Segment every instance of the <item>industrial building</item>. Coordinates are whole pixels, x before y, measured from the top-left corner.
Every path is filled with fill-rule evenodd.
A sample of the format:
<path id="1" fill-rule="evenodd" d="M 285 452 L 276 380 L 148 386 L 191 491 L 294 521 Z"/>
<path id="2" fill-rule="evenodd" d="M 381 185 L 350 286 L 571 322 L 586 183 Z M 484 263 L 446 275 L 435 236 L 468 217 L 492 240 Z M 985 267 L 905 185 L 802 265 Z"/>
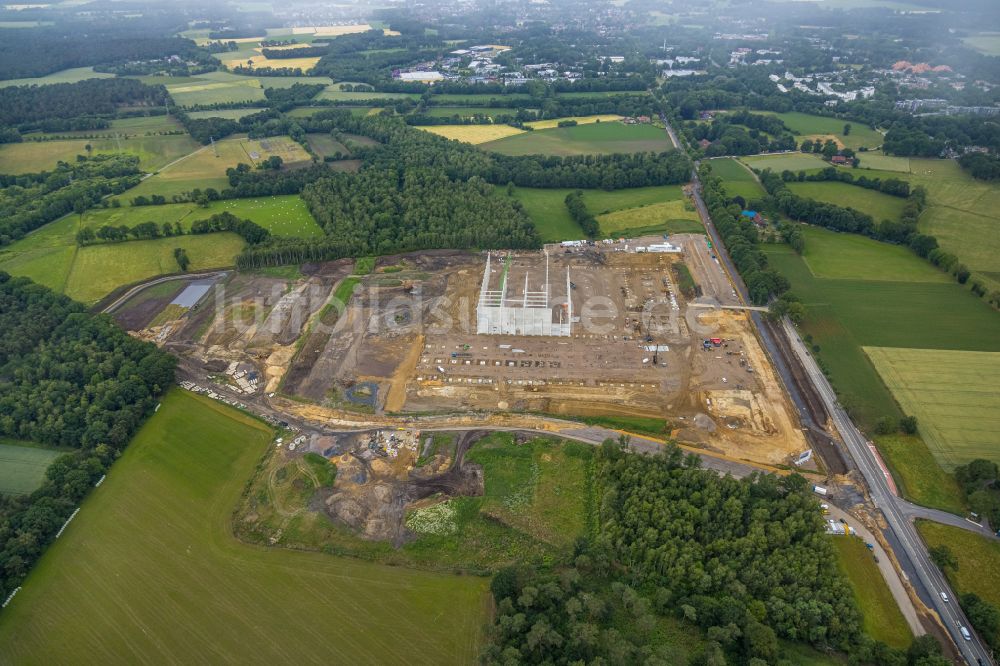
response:
<path id="1" fill-rule="evenodd" d="M 560 277 L 550 282 L 549 253 L 544 252 L 544 266 L 538 266 L 540 255 L 517 257 L 509 255 L 500 259 L 499 267 L 492 263 L 493 254 L 488 252 L 477 308 L 477 334 L 494 335 L 557 336 L 570 337 L 573 317 L 573 307 L 571 295 L 572 286 L 568 265 L 565 274 L 565 285 Z"/>

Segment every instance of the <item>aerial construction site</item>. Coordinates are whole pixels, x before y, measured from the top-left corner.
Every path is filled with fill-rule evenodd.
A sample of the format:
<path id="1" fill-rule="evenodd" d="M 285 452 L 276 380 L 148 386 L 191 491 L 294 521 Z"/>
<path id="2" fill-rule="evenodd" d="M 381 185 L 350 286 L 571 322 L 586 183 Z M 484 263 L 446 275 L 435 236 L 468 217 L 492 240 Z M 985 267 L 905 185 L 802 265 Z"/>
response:
<path id="1" fill-rule="evenodd" d="M 149 295 L 138 294 L 117 308 L 114 315 L 135 334 L 165 346 L 181 356 L 186 380 L 321 422 L 351 423 L 377 418 L 407 424 L 432 415 L 470 426 L 483 414 L 549 415 L 572 419 L 639 417 L 663 421 L 664 435 L 709 451 L 769 464 L 787 464 L 808 448 L 785 392 L 753 332 L 746 308 L 739 303 L 705 236 L 692 234 L 595 243 L 577 242 L 550 245 L 539 251 L 497 252 L 432 251 L 377 258 L 372 270 L 359 276 L 351 260 L 303 266 L 301 274 L 285 277 L 224 273 L 178 281 Z M 180 296 L 197 282 L 196 302 Z"/>

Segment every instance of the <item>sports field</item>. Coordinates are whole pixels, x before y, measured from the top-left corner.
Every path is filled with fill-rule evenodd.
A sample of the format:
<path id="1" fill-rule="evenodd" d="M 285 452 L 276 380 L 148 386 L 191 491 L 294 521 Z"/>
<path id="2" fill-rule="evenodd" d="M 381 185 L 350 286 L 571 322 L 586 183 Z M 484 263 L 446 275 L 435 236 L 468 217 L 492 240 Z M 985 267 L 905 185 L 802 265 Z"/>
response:
<path id="1" fill-rule="evenodd" d="M 100 138 L 40 141 L 30 141 L 0 145 L 0 173 L 14 174 L 38 172 L 55 168 L 59 161 L 74 162 L 78 155 L 87 155 L 86 145 L 91 145 L 93 155 L 120 153 L 136 155 L 140 158 L 140 169 L 151 172 L 197 149 L 199 145 L 187 135 L 146 136 L 137 133 L 117 139 L 110 136 Z"/>
<path id="2" fill-rule="evenodd" d="M 32 444 L 5 439 L 0 439 L 0 494 L 19 495 L 30 493 L 40 486 L 44 478 L 45 472 L 51 462 L 64 452 L 49 448 L 45 448 Z"/>
<path id="3" fill-rule="evenodd" d="M 0 619 L 0 663 L 62 663 L 76 661 L 147 663 L 254 662 L 267 663 L 464 664 L 476 662 L 483 626 L 487 623 L 486 580 L 388 567 L 324 554 L 254 547 L 237 542 L 231 534 L 231 515 L 254 468 L 271 442 L 272 434 L 262 423 L 212 400 L 175 389 L 163 399 L 161 410 L 148 421 L 60 539 L 51 546 Z"/>
<path id="4" fill-rule="evenodd" d="M 816 155 L 799 153 L 781 154 L 740 157 L 739 160 L 752 168 L 762 170 L 768 168 L 777 173 L 787 170 L 794 171 L 825 168 L 830 165 Z"/>
<path id="5" fill-rule="evenodd" d="M 862 539 L 849 536 L 831 537 L 837 554 L 838 567 L 847 579 L 862 615 L 862 624 L 866 633 L 874 639 L 901 650 L 908 647 L 913 637 L 908 625 L 878 568 L 871 553 L 866 547 Z"/>
<path id="6" fill-rule="evenodd" d="M 572 155 L 647 152 L 660 152 L 672 149 L 672 145 L 664 130 L 648 125 L 626 125 L 616 122 L 603 122 L 563 128 L 556 128 L 527 132 L 495 141 L 480 144 L 480 148 L 509 155 L 543 154 L 548 155 Z"/>
<path id="7" fill-rule="evenodd" d="M 919 432 L 943 468 L 950 469 L 978 458 L 1000 461 L 1000 445 L 995 435 L 1000 429 L 1000 393 L 996 389 L 996 380 L 1000 375 L 1000 353 L 925 349 L 906 349 L 865 346 L 865 351 L 904 412 L 917 417 Z"/>
<path id="8" fill-rule="evenodd" d="M 758 183 L 753 174 L 743 164 L 732 158 L 723 158 L 709 160 L 713 175 L 717 176 L 723 180 L 723 187 L 729 197 L 742 196 L 746 201 L 763 196 L 765 192 L 762 186 Z"/>
<path id="9" fill-rule="evenodd" d="M 763 112 L 780 118 L 788 128 L 797 133 L 796 142 L 800 145 L 806 138 L 825 140 L 831 138 L 844 147 L 855 149 L 862 147 L 872 148 L 883 145 L 883 138 L 881 134 L 862 124 L 841 119 L 795 112 L 781 113 Z M 843 131 L 846 124 L 851 124 L 850 134 L 845 135 Z"/>
<path id="10" fill-rule="evenodd" d="M 886 219 L 895 221 L 899 220 L 906 201 L 904 198 L 892 196 L 884 193 L 840 182 L 825 181 L 823 182 L 790 182 L 786 184 L 790 191 L 800 196 L 826 203 L 853 208 L 871 216 L 876 223 Z"/>
<path id="11" fill-rule="evenodd" d="M 137 186 L 117 197 L 125 204 L 140 195 L 148 197 L 155 194 L 169 198 L 176 194 L 182 194 L 196 188 L 203 189 L 211 187 L 221 191 L 229 186 L 226 170 L 240 163 L 255 165 L 273 155 L 280 156 L 286 166 L 308 162 L 312 159 L 301 146 L 287 137 L 280 136 L 257 140 L 240 137 L 234 137 L 216 141 L 214 146 L 199 146 L 186 156 L 170 164 Z"/>
<path id="12" fill-rule="evenodd" d="M 952 277 L 917 256 L 906 247 L 882 243 L 858 234 L 839 233 L 816 227 L 800 225 L 805 242 L 804 259 L 813 275 L 818 278 L 887 281 L 951 283 Z"/>
<path id="13" fill-rule="evenodd" d="M 525 131 L 505 124 L 490 124 L 488 125 L 446 125 L 424 126 L 418 128 L 447 138 L 473 144 L 481 144 L 495 141 L 525 133 Z"/>

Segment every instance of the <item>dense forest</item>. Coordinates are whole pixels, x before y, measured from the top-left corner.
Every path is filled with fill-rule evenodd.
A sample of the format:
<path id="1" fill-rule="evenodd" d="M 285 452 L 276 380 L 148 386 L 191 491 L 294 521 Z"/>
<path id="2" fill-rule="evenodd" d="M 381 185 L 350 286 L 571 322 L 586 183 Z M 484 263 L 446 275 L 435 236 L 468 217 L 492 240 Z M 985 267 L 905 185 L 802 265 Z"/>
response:
<path id="1" fill-rule="evenodd" d="M 698 458 L 673 447 L 656 456 L 635 454 L 609 439 L 596 451 L 592 470 L 593 516 L 590 536 L 578 541 L 572 566 L 541 574 L 516 567 L 499 573 L 490 585 L 498 610 L 485 660 L 489 664 L 643 663 L 648 664 L 795 664 L 794 658 L 787 657 L 781 639 L 807 643 L 820 650 L 849 653 L 853 663 L 938 666 L 947 664 L 934 640 L 918 641 L 907 655 L 872 640 L 861 632 L 860 614 L 841 574 L 817 503 L 803 477 L 755 474 L 741 480 L 700 469 Z M 681 662 L 658 630 L 665 615 L 701 627 L 707 640 L 702 651 Z"/>
<path id="2" fill-rule="evenodd" d="M 41 129 L 45 131 L 62 131 L 70 129 L 92 129 L 53 121 L 63 121 L 86 116 L 113 116 L 123 106 L 164 106 L 168 100 L 167 91 L 161 86 L 148 86 L 135 79 L 112 78 L 108 79 L 91 79 L 73 83 L 64 83 L 41 86 L 15 86 L 0 88 L 0 124 L 14 126 L 20 129 Z"/>
<path id="3" fill-rule="evenodd" d="M 207 54 L 198 49 L 191 40 L 154 34 L 138 35 L 134 31 L 95 30 L 92 25 L 84 31 L 54 29 L 8 30 L 4 32 L 4 39 L 0 41 L 0 80 L 37 77 L 68 68 L 92 66 L 99 70 L 123 74 L 143 74 L 151 72 L 135 69 L 135 64 L 144 61 L 163 60 L 171 56 L 179 56 L 183 73 L 187 73 L 186 61 L 205 60 L 205 64 L 217 68 L 217 64 L 206 61 Z M 157 69 L 169 69 L 170 65 L 165 61 L 157 64 Z"/>
<path id="4" fill-rule="evenodd" d="M 0 247 L 19 239 L 29 232 L 70 212 L 80 213 L 99 202 L 107 195 L 122 193 L 140 182 L 139 157 L 131 155 L 97 155 L 90 158 L 79 157 L 75 163 L 61 163 L 51 172 L 0 177 Z"/>
<path id="5" fill-rule="evenodd" d="M 0 496 L 0 598 L 17 586 L 80 501 L 122 451 L 137 428 L 155 406 L 157 397 L 174 382 L 174 359 L 151 344 L 132 338 L 105 316 L 90 315 L 82 305 L 23 278 L 13 278 L 0 271 L 0 393 L 0 435 L 73 449 L 53 462 L 40 489 L 23 497 Z"/>
<path id="6" fill-rule="evenodd" d="M 792 150 L 796 150 L 796 141 L 792 134 L 780 119 L 776 117 L 742 111 L 716 117 L 708 124 L 690 122 L 683 127 L 691 143 L 705 140 L 712 143 L 703 150 L 706 157 L 712 157 L 724 155 L 749 155 L 759 153 Z"/>

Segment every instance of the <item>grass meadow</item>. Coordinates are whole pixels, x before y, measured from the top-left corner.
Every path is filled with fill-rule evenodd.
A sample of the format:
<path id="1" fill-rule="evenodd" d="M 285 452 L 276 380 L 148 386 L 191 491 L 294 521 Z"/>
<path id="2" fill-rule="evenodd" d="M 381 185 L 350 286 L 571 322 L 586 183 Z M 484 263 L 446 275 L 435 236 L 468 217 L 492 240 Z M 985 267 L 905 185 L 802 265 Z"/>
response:
<path id="1" fill-rule="evenodd" d="M 343 155 L 350 155 L 351 151 L 345 146 L 338 141 L 330 134 L 323 134 L 317 133 L 307 135 L 307 141 L 310 147 L 314 152 L 322 157 L 330 155 L 331 156 L 339 152 Z"/>
<path id="2" fill-rule="evenodd" d="M 696 217 L 690 218 L 691 213 L 683 210 L 684 195 L 681 186 L 652 186 L 609 191 L 593 189 L 584 190 L 584 199 L 589 211 L 599 219 L 614 214 L 618 222 L 626 222 L 622 228 L 637 227 L 628 223 L 630 215 L 634 220 L 644 216 L 640 211 L 652 206 L 667 204 L 679 210 L 678 217 L 655 217 L 652 221 L 644 220 L 638 226 L 659 224 L 664 231 L 679 232 L 693 230 L 692 223 L 697 226 L 697 231 L 704 231 Z M 570 216 L 565 205 L 565 197 L 575 190 L 571 188 L 556 188 L 550 189 L 517 187 L 513 195 L 519 200 L 534 223 L 543 242 L 584 239 L 583 232 Z M 667 220 L 678 220 L 668 225 Z M 602 222 L 601 231 L 606 232 Z"/>
<path id="3" fill-rule="evenodd" d="M 616 122 L 601 122 L 570 127 L 546 129 L 523 133 L 498 140 L 479 144 L 483 149 L 509 155 L 521 155 L 538 154 L 567 156 L 572 155 L 646 152 L 659 152 L 672 149 L 672 145 L 664 130 L 648 125 L 626 125 Z"/>
<path id="4" fill-rule="evenodd" d="M 900 218 L 906 199 L 889 195 L 884 193 L 841 182 L 823 181 L 825 182 L 787 182 L 788 189 L 797 195 L 817 201 L 851 208 L 870 215 L 877 223 L 886 219 L 896 221 Z"/>
<path id="5" fill-rule="evenodd" d="M 14 174 L 39 172 L 54 169 L 59 161 L 74 162 L 78 155 L 87 155 L 86 145 L 91 145 L 93 155 L 121 153 L 135 155 L 140 158 L 140 168 L 147 172 L 153 172 L 175 160 L 198 149 L 199 145 L 189 135 L 153 135 L 149 136 L 134 134 L 117 140 L 112 136 L 88 139 L 53 140 L 3 144 L 0 148 L 0 173 Z"/>
<path id="6" fill-rule="evenodd" d="M 1000 461 L 1000 445 L 995 436 L 1000 429 L 1000 394 L 996 390 L 996 379 L 1000 374 L 1000 353 L 945 350 L 865 347 L 865 351 L 903 411 L 917 417 L 919 432 L 941 466 L 948 470 L 977 458 Z"/>
<path id="7" fill-rule="evenodd" d="M 763 196 L 765 192 L 754 176 L 743 164 L 732 158 L 723 158 L 708 161 L 712 169 L 712 173 L 723 180 L 723 186 L 728 196 L 742 196 L 746 201 Z"/>
<path id="8" fill-rule="evenodd" d="M 925 520 L 917 520 L 916 524 L 921 536 L 930 547 L 944 545 L 948 546 L 958 563 L 957 570 L 949 571 L 947 575 L 950 582 L 958 593 L 974 593 L 995 606 L 1000 607 L 1000 542 L 963 529 Z"/>
<path id="9" fill-rule="evenodd" d="M 878 569 L 871 553 L 860 538 L 842 536 L 832 538 L 838 560 L 838 566 L 850 584 L 851 590 L 862 614 L 862 625 L 866 633 L 873 638 L 899 649 L 906 649 L 912 641 L 912 633 L 889 588 Z"/>
<path id="10" fill-rule="evenodd" d="M 875 152 L 856 153 L 859 160 L 859 168 L 866 169 L 871 169 L 904 173 L 910 173 L 910 159 L 907 157 L 901 157 L 886 155 Z"/>
<path id="11" fill-rule="evenodd" d="M 81 654 L 96 662 L 169 662 L 180 663 L 258 661 L 263 663 L 312 662 L 410 664 L 467 664 L 476 660 L 487 615 L 486 580 L 390 567 L 317 553 L 255 547 L 238 542 L 231 534 L 232 513 L 256 465 L 271 446 L 272 432 L 256 419 L 214 401 L 175 389 L 163 399 L 162 408 L 143 426 L 101 487 L 94 491 L 62 537 L 49 548 L 12 603 L 0 616 L 0 663 L 59 663 L 77 661 Z"/>
<path id="12" fill-rule="evenodd" d="M 666 232 L 673 233 L 705 233 L 696 210 L 687 210 L 686 200 L 674 200 L 621 210 L 601 215 L 597 217 L 602 236 L 608 237 L 637 236 L 652 233 Z"/>
<path id="13" fill-rule="evenodd" d="M 779 117 L 787 127 L 797 134 L 796 139 L 798 144 L 807 138 L 826 140 L 831 137 L 844 147 L 855 149 L 862 147 L 872 148 L 883 145 L 883 138 L 881 134 L 864 125 L 836 118 L 808 114 L 797 112 L 766 113 Z M 851 126 L 850 134 L 846 135 L 842 132 L 848 122 Z"/>
<path id="14" fill-rule="evenodd" d="M 188 116 L 193 119 L 217 118 L 221 118 L 233 120 L 239 120 L 242 118 L 265 110 L 262 106 L 255 108 L 225 109 L 202 111 L 189 112 Z"/>
<path id="15" fill-rule="evenodd" d="M 221 191 L 230 185 L 225 171 L 241 163 L 254 165 L 273 155 L 280 156 L 286 165 L 299 165 L 310 161 L 310 156 L 299 144 L 286 137 L 279 136 L 260 140 L 255 140 L 244 137 L 233 137 L 215 142 L 215 147 L 203 146 L 179 160 L 169 165 L 118 197 L 124 204 L 139 196 L 161 195 L 168 198 L 198 188 L 203 189 L 211 187 Z"/>
<path id="16" fill-rule="evenodd" d="M 262 198 L 215 201 L 204 209 L 192 204 L 94 209 L 86 212 L 82 220 L 73 214 L 49 224 L 0 251 L 0 268 L 14 275 L 22 275 L 86 303 L 96 302 L 118 287 L 155 276 L 180 271 L 173 257 L 173 248 L 185 248 L 191 261 L 190 270 L 229 267 L 245 243 L 237 235 L 228 233 L 176 237 L 77 247 L 75 234 L 84 226 L 97 228 L 106 224 L 134 226 L 145 221 L 180 223 L 186 231 L 193 221 L 224 211 L 250 219 L 278 235 L 304 238 L 319 237 L 322 232 L 299 197 L 291 195 Z"/>
<path id="17" fill-rule="evenodd" d="M 19 495 L 30 493 L 40 486 L 44 478 L 45 472 L 51 462 L 64 452 L 55 449 L 43 447 L 29 443 L 0 438 L 0 494 Z"/>
<path id="18" fill-rule="evenodd" d="M 239 80 L 226 80 L 222 81 L 204 80 L 191 81 L 167 86 L 168 93 L 178 106 L 185 107 L 200 105 L 223 104 L 245 102 L 262 102 L 266 99 L 261 81 L 255 78 L 248 78 Z"/>
<path id="19" fill-rule="evenodd" d="M 544 120 L 532 121 L 524 124 L 537 130 L 557 128 L 560 122 L 571 120 L 576 121 L 578 125 L 583 125 L 601 122 L 616 122 L 621 120 L 622 116 L 615 114 L 599 114 L 601 115 L 579 116 L 564 117 Z"/>
<path id="20" fill-rule="evenodd" d="M 907 247 L 882 243 L 858 234 L 839 233 L 801 224 L 800 228 L 805 242 L 805 249 L 802 256 L 814 277 L 828 279 L 860 279 L 864 280 L 941 283 L 949 283 L 953 281 L 949 275 L 918 257 Z"/>
<path id="21" fill-rule="evenodd" d="M 470 117 L 476 115 L 483 115 L 491 117 L 502 115 L 516 115 L 517 109 L 483 106 L 479 107 L 467 106 L 434 106 L 426 109 L 423 114 L 434 117 L 444 117 L 449 118 L 453 116 Z"/>

